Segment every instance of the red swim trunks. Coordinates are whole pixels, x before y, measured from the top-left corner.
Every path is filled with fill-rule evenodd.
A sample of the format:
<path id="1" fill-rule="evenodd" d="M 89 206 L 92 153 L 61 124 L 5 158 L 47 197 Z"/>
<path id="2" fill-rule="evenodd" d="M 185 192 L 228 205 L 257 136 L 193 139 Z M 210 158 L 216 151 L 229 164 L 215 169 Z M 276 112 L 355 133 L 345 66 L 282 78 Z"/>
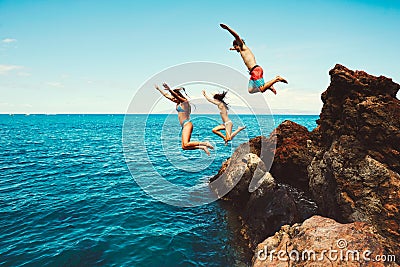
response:
<path id="1" fill-rule="evenodd" d="M 252 80 L 258 80 L 263 78 L 263 70 L 261 66 L 255 65 L 250 72 L 251 77 L 249 78 Z"/>
<path id="2" fill-rule="evenodd" d="M 251 69 L 250 74 L 250 78 L 248 86 L 248 90 L 250 93 L 254 93 L 259 91 L 259 88 L 265 84 L 263 77 L 263 70 L 261 66 L 256 65 Z"/>

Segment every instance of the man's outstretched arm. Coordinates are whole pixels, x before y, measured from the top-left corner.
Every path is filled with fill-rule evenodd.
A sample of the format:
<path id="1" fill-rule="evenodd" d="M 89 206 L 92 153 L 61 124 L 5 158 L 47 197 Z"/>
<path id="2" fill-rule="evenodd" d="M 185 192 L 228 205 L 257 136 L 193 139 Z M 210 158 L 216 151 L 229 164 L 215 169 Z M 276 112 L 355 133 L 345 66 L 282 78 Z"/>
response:
<path id="1" fill-rule="evenodd" d="M 221 23 L 220 26 L 224 29 L 225 29 L 231 33 L 234 37 L 236 41 L 238 44 L 238 45 L 242 46 L 244 44 L 242 40 L 238 34 L 228 26 L 224 24 Z"/>

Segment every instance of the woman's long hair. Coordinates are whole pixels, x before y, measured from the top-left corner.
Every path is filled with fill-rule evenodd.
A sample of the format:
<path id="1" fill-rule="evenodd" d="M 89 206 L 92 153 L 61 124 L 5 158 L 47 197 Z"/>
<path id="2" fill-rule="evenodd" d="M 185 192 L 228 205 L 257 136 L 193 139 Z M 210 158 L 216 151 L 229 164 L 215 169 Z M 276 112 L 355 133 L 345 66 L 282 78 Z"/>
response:
<path id="1" fill-rule="evenodd" d="M 195 108 L 196 110 L 196 106 L 194 104 L 190 103 L 188 98 L 190 98 L 187 93 L 184 87 L 182 87 L 174 89 L 171 91 L 180 97 L 183 98 L 187 101 L 188 101 L 189 106 L 191 107 L 193 105 Z M 184 94 L 188 97 L 186 97 L 179 91 L 182 90 L 186 93 Z M 181 101 L 179 104 L 182 103 Z M 177 99 L 178 101 L 180 100 L 178 99 Z"/>
<path id="2" fill-rule="evenodd" d="M 184 91 L 186 96 L 188 97 L 188 96 L 184 87 L 180 87 L 182 88 L 173 89 L 172 91 L 178 95 L 178 96 L 187 100 L 187 98 L 179 91 L 182 90 Z"/>
<path id="3" fill-rule="evenodd" d="M 227 91 L 223 91 L 223 92 L 218 94 L 214 94 L 213 98 L 220 101 L 225 105 L 227 109 L 229 109 L 228 105 L 229 104 L 225 102 L 224 99 L 227 93 Z"/>

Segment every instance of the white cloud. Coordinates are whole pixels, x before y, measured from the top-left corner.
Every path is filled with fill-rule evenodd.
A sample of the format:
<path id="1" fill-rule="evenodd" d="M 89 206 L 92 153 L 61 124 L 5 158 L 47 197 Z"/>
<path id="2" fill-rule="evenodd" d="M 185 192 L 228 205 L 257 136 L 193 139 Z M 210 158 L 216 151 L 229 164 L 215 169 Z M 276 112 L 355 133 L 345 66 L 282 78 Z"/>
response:
<path id="1" fill-rule="evenodd" d="M 45 84 L 52 87 L 61 88 L 63 87 L 63 84 L 59 82 L 48 82 Z"/>
<path id="2" fill-rule="evenodd" d="M 296 88 L 287 88 L 279 89 L 277 88 L 278 93 L 276 97 L 270 93 L 266 95 L 268 103 L 271 109 L 276 113 L 282 113 L 289 114 L 287 113 L 298 114 L 306 113 L 311 114 L 319 114 L 322 107 L 322 102 L 320 99 L 321 92 L 309 92 L 305 89 Z"/>
<path id="3" fill-rule="evenodd" d="M 31 73 L 25 72 L 18 72 L 17 75 L 23 77 L 27 77 L 31 76 Z"/>
<path id="4" fill-rule="evenodd" d="M 12 71 L 24 68 L 22 66 L 12 65 L 0 65 L 0 75 L 4 75 Z"/>
<path id="5" fill-rule="evenodd" d="M 6 108 L 13 107 L 16 105 L 6 102 L 0 102 L 0 107 Z"/>
<path id="6" fill-rule="evenodd" d="M 15 39 L 9 38 L 5 38 L 7 39 L 3 39 L 2 42 L 3 43 L 10 43 L 17 42 L 17 40 Z"/>

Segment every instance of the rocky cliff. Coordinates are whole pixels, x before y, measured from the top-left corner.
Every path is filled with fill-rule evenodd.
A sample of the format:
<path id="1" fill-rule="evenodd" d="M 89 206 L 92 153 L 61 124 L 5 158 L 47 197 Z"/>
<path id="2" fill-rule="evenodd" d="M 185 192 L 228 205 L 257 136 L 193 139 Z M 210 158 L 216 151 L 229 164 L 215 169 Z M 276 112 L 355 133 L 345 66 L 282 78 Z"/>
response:
<path id="1" fill-rule="evenodd" d="M 337 65 L 330 71 L 331 81 L 330 85 L 322 95 L 323 106 L 317 128 L 310 132 L 304 127 L 293 122 L 285 121 L 274 130 L 269 137 L 258 137 L 240 146 L 228 160 L 224 163 L 219 172 L 212 180 L 220 179 L 228 187 L 235 186 L 223 199 L 231 207 L 237 211 L 241 224 L 241 232 L 248 242 L 250 248 L 255 249 L 256 245 L 279 230 L 281 226 L 300 223 L 316 214 L 339 221 L 329 226 L 327 232 L 334 231 L 343 223 L 363 222 L 365 226 L 376 234 L 374 241 L 386 252 L 394 254 L 400 261 L 400 213 L 400 101 L 395 97 L 400 86 L 384 76 L 376 77 L 361 71 L 352 71 L 341 65 Z M 324 226 L 323 220 L 316 220 L 312 225 L 316 228 Z M 319 245 L 316 241 L 308 240 L 307 246 Z M 363 246 L 364 239 L 360 237 L 358 246 Z M 296 243 L 303 238 L 296 236 Z M 214 192 L 218 193 L 219 188 L 213 188 Z M 357 240 L 352 243 L 357 247 Z"/>
<path id="2" fill-rule="evenodd" d="M 212 187 L 215 193 L 226 192 L 226 188 L 234 187 L 227 195 L 223 196 L 223 200 L 228 203 L 235 211 L 241 224 L 239 231 L 247 241 L 247 245 L 253 250 L 259 242 L 278 231 L 283 224 L 291 224 L 303 221 L 317 212 L 317 206 L 310 198 L 308 193 L 308 184 L 307 167 L 310 163 L 312 158 L 307 145 L 307 140 L 310 136 L 310 132 L 305 127 L 290 121 L 285 121 L 271 133 L 269 137 L 257 137 L 239 146 L 230 158 L 224 162 L 218 173 L 210 181 L 220 180 L 222 185 Z M 270 172 L 266 171 L 271 168 Z"/>
<path id="3" fill-rule="evenodd" d="M 322 95 L 323 107 L 318 122 L 318 126 L 314 131 L 315 156 L 308 168 L 309 186 L 315 200 L 318 204 L 320 214 L 330 217 L 342 222 L 366 221 L 372 224 L 386 237 L 393 241 L 393 246 L 397 251 L 400 238 L 400 167 L 400 101 L 395 97 L 400 86 L 384 76 L 375 77 L 362 71 L 352 71 L 340 65 L 336 65 L 330 72 L 331 78 L 331 84 Z"/>
<path id="4" fill-rule="evenodd" d="M 253 267 L 276 266 L 296 266 L 300 267 L 305 266 L 398 266 L 395 262 L 394 254 L 390 254 L 390 247 L 382 236 L 377 233 L 376 229 L 368 223 L 362 222 L 357 222 L 345 224 L 341 224 L 331 219 L 319 216 L 314 216 L 302 223 L 291 226 L 287 225 L 283 226 L 279 232 L 268 238 L 257 246 L 253 262 Z"/>

